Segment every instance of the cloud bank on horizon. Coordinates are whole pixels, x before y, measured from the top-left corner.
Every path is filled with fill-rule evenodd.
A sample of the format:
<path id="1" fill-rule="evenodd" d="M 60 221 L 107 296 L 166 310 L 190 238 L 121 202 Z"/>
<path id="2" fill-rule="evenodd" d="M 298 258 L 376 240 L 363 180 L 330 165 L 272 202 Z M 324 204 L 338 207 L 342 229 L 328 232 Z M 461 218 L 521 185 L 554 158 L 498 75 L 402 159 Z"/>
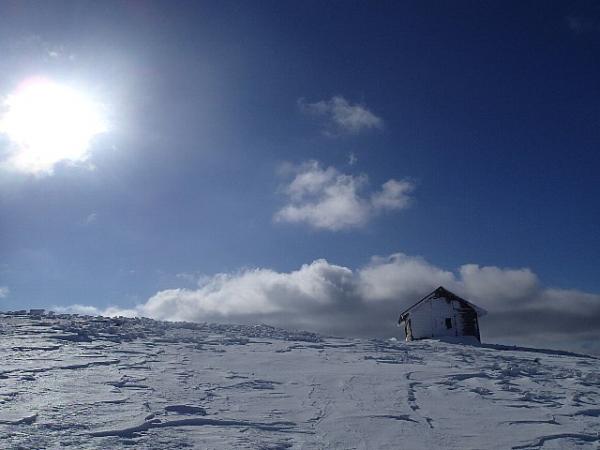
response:
<path id="1" fill-rule="evenodd" d="M 304 329 L 334 335 L 381 337 L 401 336 L 402 332 L 395 326 L 400 311 L 441 285 L 488 310 L 489 315 L 481 319 L 483 341 L 525 345 L 552 346 L 591 352 L 600 352 L 600 331 L 596 326 L 600 318 L 600 296 L 575 290 L 567 290 L 544 286 L 529 268 L 512 269 L 466 263 L 454 271 L 444 270 L 419 257 L 396 253 L 385 257 L 375 256 L 366 265 L 355 270 L 319 259 L 290 272 L 280 272 L 265 268 L 248 269 L 201 278 L 196 289 L 178 288 L 159 291 L 144 303 L 129 309 L 111 307 L 103 310 L 92 306 L 74 305 L 56 310 L 90 314 L 142 316 L 163 320 L 204 322 L 261 323 L 290 328 Z"/>

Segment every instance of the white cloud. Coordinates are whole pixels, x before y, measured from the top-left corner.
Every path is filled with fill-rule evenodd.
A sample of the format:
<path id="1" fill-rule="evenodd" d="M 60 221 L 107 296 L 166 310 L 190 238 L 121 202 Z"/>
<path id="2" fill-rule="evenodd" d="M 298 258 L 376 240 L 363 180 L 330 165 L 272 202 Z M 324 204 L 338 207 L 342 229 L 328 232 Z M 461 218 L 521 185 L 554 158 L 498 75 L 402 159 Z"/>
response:
<path id="1" fill-rule="evenodd" d="M 355 175 L 343 174 L 333 167 L 323 169 L 317 161 L 312 160 L 290 169 L 294 175 L 294 179 L 282 190 L 288 197 L 289 202 L 275 214 L 274 218 L 276 222 L 304 223 L 318 229 L 324 229 L 334 231 L 364 226 L 375 214 L 386 211 L 406 209 L 410 200 L 409 194 L 413 191 L 414 187 L 410 181 L 399 181 L 392 179 L 383 184 L 381 190 L 373 193 L 369 196 L 364 194 L 369 178 L 365 175 Z"/>
<path id="2" fill-rule="evenodd" d="M 315 116 L 324 118 L 326 121 L 326 126 L 325 133 L 332 136 L 340 134 L 357 134 L 366 130 L 383 128 L 384 123 L 382 119 L 373 113 L 363 105 L 356 104 L 352 104 L 342 96 L 335 96 L 328 100 L 323 100 L 313 103 L 308 103 L 303 99 L 298 100 L 299 109 L 303 112 Z"/>
<path id="3" fill-rule="evenodd" d="M 157 292 L 146 302 L 134 308 L 123 310 L 112 308 L 102 311 L 96 308 L 76 305 L 70 310 L 91 314 L 119 315 L 138 315 L 167 320 L 208 321 L 239 323 L 267 323 L 271 325 L 312 330 L 328 334 L 389 337 L 402 335 L 395 325 L 399 312 L 441 285 L 488 310 L 489 314 L 482 319 L 481 330 L 485 341 L 583 350 L 600 353 L 600 295 L 578 291 L 544 287 L 529 268 L 514 269 L 466 264 L 453 271 L 442 269 L 419 257 L 397 253 L 386 257 L 373 257 L 366 266 L 356 269 L 335 265 L 320 259 L 290 272 L 280 272 L 264 268 L 249 269 L 229 274 L 217 274 L 207 279 L 203 285 L 195 289 L 170 289 Z"/>
<path id="4" fill-rule="evenodd" d="M 100 309 L 96 307 L 87 305 L 74 304 L 69 306 L 54 306 L 50 308 L 53 311 L 60 313 L 81 314 L 86 315 L 104 315 L 105 310 Z M 110 314 L 105 314 L 106 315 Z"/>
<path id="5" fill-rule="evenodd" d="M 0 298 L 7 298 L 10 293 L 10 289 L 6 286 L 0 286 Z"/>
<path id="6" fill-rule="evenodd" d="M 142 305 L 140 310 L 152 317 L 173 320 L 203 320 L 207 317 L 218 319 L 236 317 L 240 319 L 244 317 L 258 315 L 275 316 L 282 313 L 289 314 L 302 314 L 303 310 L 318 310 L 332 305 L 339 298 L 352 289 L 353 275 L 351 270 L 340 266 L 331 265 L 326 260 L 317 260 L 312 263 L 304 265 L 298 270 L 287 273 L 281 273 L 268 269 L 251 269 L 232 274 L 219 274 L 214 276 L 201 287 L 195 290 L 181 289 L 172 289 L 159 292 Z"/>
<path id="7" fill-rule="evenodd" d="M 368 265 L 361 269 L 358 273 L 358 277 L 361 297 L 369 301 L 389 301 L 394 299 L 410 301 L 410 299 L 416 299 L 422 294 L 432 290 L 436 287 L 443 285 L 450 289 L 457 288 L 454 274 L 436 267 L 426 262 L 423 258 L 408 256 L 401 253 L 397 253 L 386 257 L 373 257 Z"/>
<path id="8" fill-rule="evenodd" d="M 182 272 L 175 275 L 176 278 L 184 281 L 189 284 L 200 286 L 206 283 L 210 278 L 205 274 L 201 272 Z"/>
<path id="9" fill-rule="evenodd" d="M 92 212 L 85 218 L 84 222 L 86 225 L 90 225 L 96 223 L 98 218 L 98 214 L 96 212 Z"/>
<path id="10" fill-rule="evenodd" d="M 600 21 L 594 18 L 587 17 L 581 16 L 566 16 L 566 22 L 569 29 L 576 34 L 592 33 L 600 31 Z"/>
<path id="11" fill-rule="evenodd" d="M 116 316 L 135 317 L 140 315 L 140 308 L 127 309 L 119 308 L 121 307 L 112 306 L 105 308 L 100 308 L 93 306 L 77 304 L 74 304 L 69 306 L 54 306 L 49 309 L 55 312 L 62 313 L 77 314 L 95 316 L 101 315 L 111 317 Z"/>
<path id="12" fill-rule="evenodd" d="M 512 301 L 518 301 L 535 296 L 540 288 L 539 281 L 536 275 L 529 269 L 501 269 L 497 267 L 481 267 L 475 264 L 467 264 L 460 267 L 459 271 L 465 290 L 471 298 L 485 302 L 487 298 L 492 298 L 503 301 L 497 305 L 505 305 L 510 308 Z"/>
<path id="13" fill-rule="evenodd" d="M 414 185 L 410 182 L 405 180 L 401 181 L 390 179 L 382 185 L 381 191 L 375 192 L 371 198 L 371 203 L 374 210 L 398 210 L 406 208 L 410 201 L 410 194 L 414 189 Z"/>

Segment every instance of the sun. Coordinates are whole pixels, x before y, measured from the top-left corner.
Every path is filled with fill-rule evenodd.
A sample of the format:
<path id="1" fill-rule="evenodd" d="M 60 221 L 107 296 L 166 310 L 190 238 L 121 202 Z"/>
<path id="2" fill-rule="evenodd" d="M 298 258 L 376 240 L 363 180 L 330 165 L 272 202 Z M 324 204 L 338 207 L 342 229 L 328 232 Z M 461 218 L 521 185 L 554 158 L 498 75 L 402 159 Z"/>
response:
<path id="1" fill-rule="evenodd" d="M 93 137 L 107 130 L 107 125 L 101 113 L 100 105 L 82 92 L 70 87 L 45 78 L 30 78 L 21 83 L 16 90 L 5 98 L 1 109 L 0 132 L 5 134 L 11 142 L 8 164 L 18 170 L 35 174 L 52 173 L 55 164 L 62 161 L 76 163 L 85 161 L 89 156 L 89 149 Z"/>

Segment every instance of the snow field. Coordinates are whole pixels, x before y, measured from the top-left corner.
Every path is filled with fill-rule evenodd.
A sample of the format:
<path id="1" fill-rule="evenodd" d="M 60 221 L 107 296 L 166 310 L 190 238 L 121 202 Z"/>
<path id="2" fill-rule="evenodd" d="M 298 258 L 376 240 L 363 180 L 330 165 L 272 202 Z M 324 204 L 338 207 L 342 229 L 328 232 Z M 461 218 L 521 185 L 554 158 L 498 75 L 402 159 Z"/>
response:
<path id="1" fill-rule="evenodd" d="M 431 341 L 411 342 L 326 338 L 311 333 L 291 332 L 266 326 L 247 326 L 163 323 L 145 319 L 115 319 L 69 316 L 43 317 L 0 315 L 0 447 L 9 449 L 110 448 L 158 449 L 162 448 L 343 449 L 600 449 L 600 360 L 570 354 L 472 346 Z"/>

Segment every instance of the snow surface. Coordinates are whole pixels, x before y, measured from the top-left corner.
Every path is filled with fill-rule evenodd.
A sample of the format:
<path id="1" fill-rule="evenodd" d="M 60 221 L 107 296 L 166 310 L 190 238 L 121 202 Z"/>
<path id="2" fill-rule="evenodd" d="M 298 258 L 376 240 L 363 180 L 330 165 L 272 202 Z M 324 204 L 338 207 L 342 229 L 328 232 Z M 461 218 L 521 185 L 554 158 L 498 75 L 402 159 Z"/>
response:
<path id="1" fill-rule="evenodd" d="M 473 346 L 434 341 L 405 343 L 394 340 L 367 340 L 328 338 L 305 332 L 291 332 L 267 326 L 241 326 L 158 322 L 146 319 L 116 319 L 70 316 L 41 317 L 0 315 L 0 447 L 4 449 L 117 448 L 153 449 L 160 448 L 284 449 L 289 448 L 390 449 L 599 449 L 600 445 L 600 360 L 589 357 L 557 352 L 532 351 L 496 346 Z"/>

